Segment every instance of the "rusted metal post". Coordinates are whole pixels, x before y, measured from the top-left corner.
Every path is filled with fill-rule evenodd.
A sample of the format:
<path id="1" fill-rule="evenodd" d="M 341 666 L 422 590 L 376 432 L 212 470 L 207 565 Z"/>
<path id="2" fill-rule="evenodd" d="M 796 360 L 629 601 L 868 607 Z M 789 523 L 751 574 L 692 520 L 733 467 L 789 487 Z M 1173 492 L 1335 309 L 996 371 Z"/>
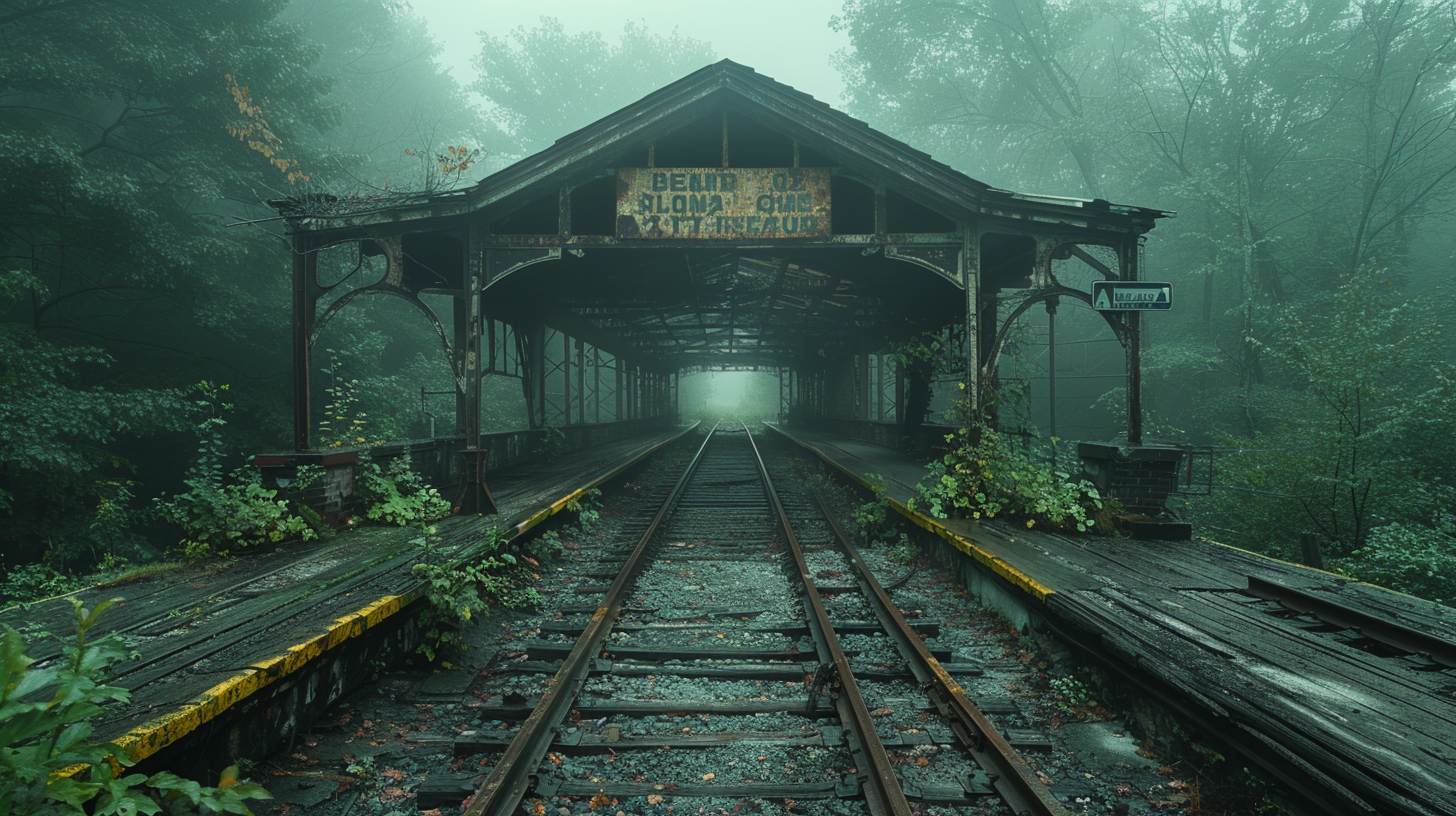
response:
<path id="1" fill-rule="evenodd" d="M 468 291 L 463 290 L 453 297 L 453 355 L 455 359 L 455 370 L 464 373 L 466 369 L 466 355 L 468 344 L 468 326 L 469 320 Z M 467 418 L 469 407 L 466 391 L 463 387 L 464 379 L 458 381 L 455 397 L 455 433 L 465 435 L 467 431 Z"/>
<path id="2" fill-rule="evenodd" d="M 585 366 L 585 344 L 581 339 L 577 339 L 575 344 L 577 414 L 578 424 L 586 424 Z"/>
<path id="3" fill-rule="evenodd" d="M 480 394 L 483 362 L 482 353 L 482 335 L 483 321 L 481 288 L 483 283 L 480 267 L 467 263 L 463 296 L 465 304 L 465 324 L 463 361 L 465 438 L 465 447 L 462 453 L 465 460 L 465 469 L 462 480 L 461 512 L 469 514 L 494 514 L 498 512 L 496 504 L 486 482 L 487 452 L 481 446 Z"/>
<path id="4" fill-rule="evenodd" d="M 961 226 L 962 234 L 962 246 L 957 258 L 958 270 L 965 297 L 965 308 L 963 350 L 965 356 L 964 389 L 973 415 L 980 415 L 980 374 L 979 293 L 980 251 L 979 240 L 972 224 L 964 222 Z"/>
<path id="5" fill-rule="evenodd" d="M 908 423 L 905 415 L 906 399 L 906 389 L 907 379 L 902 367 L 894 361 L 892 376 L 894 380 L 894 395 L 892 408 L 894 412 L 893 420 L 903 427 Z M 882 365 L 889 367 L 887 363 L 893 361 L 886 361 L 882 359 Z"/>
<path id="6" fill-rule="evenodd" d="M 524 369 L 523 387 L 527 396 L 529 422 L 531 429 L 538 430 L 544 427 L 546 414 L 545 393 L 545 328 L 542 324 L 536 323 L 529 326 L 524 333 L 527 354 Z"/>
<path id="7" fill-rule="evenodd" d="M 1056 311 L 1059 299 L 1055 297 L 1047 298 L 1045 305 L 1048 316 L 1048 369 L 1049 391 L 1049 434 L 1052 438 L 1057 436 L 1056 412 L 1057 408 L 1056 385 Z"/>
<path id="8" fill-rule="evenodd" d="M 614 395 L 614 419 L 620 421 L 627 418 L 623 413 L 624 387 L 624 364 L 620 357 L 615 357 L 613 362 L 615 382 Z"/>
<path id="9" fill-rule="evenodd" d="M 562 361 L 561 366 L 563 390 L 562 395 L 562 425 L 567 426 L 572 425 L 572 385 L 571 376 L 572 350 L 571 339 L 563 330 L 560 334 L 562 345 Z"/>
<path id="10" fill-rule="evenodd" d="M 1128 332 L 1126 351 L 1127 384 L 1126 389 L 1128 429 L 1127 434 L 1129 447 L 1143 444 L 1143 424 L 1141 394 L 1141 316 L 1139 311 L 1128 311 L 1124 315 Z M 1123 243 L 1120 254 L 1120 274 L 1123 281 L 1135 281 L 1139 279 L 1138 258 L 1138 239 L 1134 238 Z"/>
<path id="11" fill-rule="evenodd" d="M 311 339 L 315 321 L 317 255 L 309 240 L 296 235 L 293 240 L 292 307 L 292 365 L 294 440 L 294 451 L 301 452 L 308 450 L 310 443 L 311 421 Z"/>
<path id="12" fill-rule="evenodd" d="M 884 396 L 887 365 L 887 356 L 883 354 L 872 355 L 874 362 L 874 376 L 871 380 L 874 393 L 873 397 L 874 413 L 873 419 L 877 421 L 884 421 L 886 413 Z"/>

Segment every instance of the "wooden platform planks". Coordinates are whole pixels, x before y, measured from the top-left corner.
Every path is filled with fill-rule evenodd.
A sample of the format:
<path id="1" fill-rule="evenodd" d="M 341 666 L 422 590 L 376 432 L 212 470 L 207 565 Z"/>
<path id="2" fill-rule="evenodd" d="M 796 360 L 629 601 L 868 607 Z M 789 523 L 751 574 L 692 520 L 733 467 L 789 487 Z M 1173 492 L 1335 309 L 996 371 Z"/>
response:
<path id="1" fill-rule="evenodd" d="M 70 632 L 72 596 L 89 606 L 103 600 L 118 599 L 93 632 L 116 631 L 135 638 L 144 660 L 123 666 L 115 684 L 133 691 L 129 704 L 109 707 L 96 735 L 118 740 L 137 760 L 166 747 L 268 685 L 292 673 L 318 655 L 382 622 L 409 603 L 419 584 L 410 573 L 421 532 L 413 528 L 365 527 L 341 531 L 330 540 L 291 545 L 272 553 L 247 554 L 226 565 L 178 569 L 123 586 L 97 586 L 59 598 L 0 611 L 0 622 L 29 631 Z M 487 527 L 499 524 L 524 530 L 562 510 L 568 501 L 683 433 L 680 427 L 581 451 L 549 463 L 536 462 L 506 470 L 494 492 L 502 514 L 494 517 L 455 517 L 436 526 L 443 551 L 478 539 Z M 31 656 L 44 660 L 60 653 L 57 641 L 43 641 Z"/>
<path id="2" fill-rule="evenodd" d="M 1042 598 L 1048 611 L 1087 636 L 1097 649 L 1155 679 L 1216 722 L 1246 734 L 1307 778 L 1325 780 L 1340 806 L 1352 812 L 1419 814 L 1456 813 L 1456 672 L 1431 670 L 1417 661 L 1368 653 L 1339 633 L 1313 630 L 1297 616 L 1268 613 L 1272 606 L 1245 594 L 1249 575 L 1337 597 L 1339 601 L 1445 637 L 1456 637 L 1456 610 L 1297 565 L 1203 540 L 1177 543 L 1096 537 L 1075 537 L 990 523 L 945 522 L 946 526 L 1051 591 Z M 884 475 L 891 496 L 904 502 L 924 470 L 904 455 L 871 445 L 797 430 L 793 436 L 846 472 Z"/>

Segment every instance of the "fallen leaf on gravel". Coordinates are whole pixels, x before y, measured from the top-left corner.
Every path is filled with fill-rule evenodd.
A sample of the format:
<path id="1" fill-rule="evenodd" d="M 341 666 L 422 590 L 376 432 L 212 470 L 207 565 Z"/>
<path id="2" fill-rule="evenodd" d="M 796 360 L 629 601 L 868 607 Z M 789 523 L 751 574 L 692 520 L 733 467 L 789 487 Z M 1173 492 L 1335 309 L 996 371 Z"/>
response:
<path id="1" fill-rule="evenodd" d="M 700 778 L 704 781 L 708 781 L 715 778 L 715 773 L 707 773 Z"/>
<path id="2" fill-rule="evenodd" d="M 600 807 L 610 806 L 612 800 L 604 794 L 604 790 L 599 789 L 598 793 L 593 796 L 589 802 L 589 808 L 594 810 Z"/>
<path id="3" fill-rule="evenodd" d="M 660 795 L 656 794 L 652 794 L 647 797 L 648 804 L 655 805 L 661 804 L 665 798 Z"/>
<path id="4" fill-rule="evenodd" d="M 922 756 L 916 759 L 916 765 L 922 767 L 926 767 L 929 763 L 928 758 Z"/>
<path id="5" fill-rule="evenodd" d="M 398 787 L 385 787 L 380 795 L 382 799 L 389 799 L 400 798 L 406 796 L 406 792 Z"/>
<path id="6" fill-rule="evenodd" d="M 381 775 L 397 781 L 403 780 L 405 778 L 405 774 L 401 771 L 393 769 L 387 769 L 381 772 Z"/>
<path id="7" fill-rule="evenodd" d="M 871 711 L 870 713 L 875 716 L 882 716 L 889 715 L 894 713 L 892 709 L 886 708 L 878 708 Z"/>

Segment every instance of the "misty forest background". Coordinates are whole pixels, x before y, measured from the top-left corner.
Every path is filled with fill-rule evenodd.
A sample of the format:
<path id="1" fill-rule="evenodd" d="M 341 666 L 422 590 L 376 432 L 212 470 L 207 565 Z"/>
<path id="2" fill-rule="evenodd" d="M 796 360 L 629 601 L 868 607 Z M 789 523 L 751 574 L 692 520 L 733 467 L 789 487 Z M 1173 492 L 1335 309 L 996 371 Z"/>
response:
<path id="1" fill-rule="evenodd" d="M 1300 535 L 1315 535 L 1335 568 L 1449 603 L 1456 595 L 1456 401 L 1448 320 L 1456 175 L 1456 3 L 1449 0 L 1186 0 L 849 0 L 831 22 L 853 45 L 832 58 L 847 84 L 846 100 L 825 100 L 978 179 L 1013 190 L 1106 199 L 1178 211 L 1150 234 L 1144 278 L 1173 282 L 1178 308 L 1149 318 L 1145 371 L 1150 439 L 1217 446 L 1215 489 L 1181 507 L 1201 535 L 1281 557 L 1298 558 Z M 0 544 L 4 571 L 82 572 L 100 563 L 151 558 L 177 541 L 152 500 L 179 491 L 209 433 L 218 437 L 229 468 L 289 440 L 289 255 L 266 199 L 317 193 L 364 196 L 465 185 L 718 58 L 707 43 L 630 22 L 617 35 L 569 34 L 552 19 L 530 29 L 483 32 L 473 77 L 455 78 L 441 68 L 424 24 L 403 0 L 2 0 L 0 14 Z M 427 323 L 388 298 L 360 300 L 331 324 L 319 358 L 353 390 L 369 442 L 426 435 L 419 389 L 445 390 L 448 372 Z M 513 380 L 488 385 L 487 430 L 521 428 L 520 387 Z M 1117 433 L 1116 387 L 1060 413 L 1104 417 L 1102 440 Z M 717 411 L 706 376 L 684 380 L 684 413 Z M 750 412 L 776 413 L 776 383 L 753 384 Z"/>

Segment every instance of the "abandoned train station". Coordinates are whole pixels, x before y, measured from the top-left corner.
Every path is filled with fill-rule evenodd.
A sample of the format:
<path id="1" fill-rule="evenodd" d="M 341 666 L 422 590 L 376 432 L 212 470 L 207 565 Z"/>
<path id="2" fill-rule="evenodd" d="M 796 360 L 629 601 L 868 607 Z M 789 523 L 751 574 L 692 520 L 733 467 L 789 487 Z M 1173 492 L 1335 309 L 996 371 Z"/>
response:
<path id="1" fill-rule="evenodd" d="M 325 404 L 339 393 L 321 337 L 333 319 L 364 295 L 389 295 L 412 305 L 437 334 L 455 417 L 426 438 L 371 448 L 374 461 L 402 454 L 437 486 L 457 485 L 461 512 L 431 528 L 372 526 L 178 572 L 161 570 L 4 611 L 0 623 L 61 631 L 84 605 L 115 599 L 104 626 L 137 639 L 144 657 L 110 677 L 132 695 L 106 706 L 96 732 L 146 769 L 196 775 L 287 748 L 304 773 L 277 768 L 271 787 L 316 805 L 345 794 L 325 763 L 441 749 L 442 765 L 391 779 L 371 807 L 394 808 L 425 791 L 451 806 L 491 784 L 473 765 L 466 790 L 446 768 L 536 710 L 524 693 L 484 694 L 483 677 L 557 671 L 558 636 L 613 617 L 618 542 L 532 579 L 559 592 L 554 632 L 506 618 L 474 629 L 490 646 L 380 692 L 426 717 L 413 729 L 379 717 L 378 741 L 329 708 L 419 647 L 432 583 L 414 569 L 427 558 L 460 559 L 545 539 L 549 521 L 596 488 L 651 491 L 637 468 L 699 434 L 676 420 L 679 378 L 708 370 L 757 370 L 779 378 L 780 418 L 761 435 L 803 462 L 867 488 L 871 472 L 888 507 L 919 529 L 967 592 L 1019 632 L 1049 636 L 1146 700 L 1143 716 L 1188 723 L 1228 752 L 1310 802 L 1310 812 L 1429 816 L 1454 812 L 1456 617 L 1448 607 L 1195 537 L 1175 543 L 933 517 L 911 505 L 939 428 L 934 406 L 963 382 L 974 409 L 995 423 L 1017 320 L 1037 308 L 1054 327 L 1058 305 L 1074 302 L 1117 353 L 1115 381 L 1126 389 L 1126 423 L 1078 449 L 1100 487 L 1150 518 L 1174 486 L 1180 450 L 1143 443 L 1139 394 L 1140 308 L 1166 308 L 1171 295 L 1141 277 L 1141 240 L 1167 212 L 1104 202 L 1026 195 L 984 185 L 793 89 L 727 61 L 704 68 L 462 191 L 371 199 L 278 201 L 293 240 L 294 451 L 254 457 L 269 483 L 286 489 L 301 465 L 319 465 L 326 475 L 289 494 L 338 517 L 349 511 L 357 453 L 327 433 Z M 660 619 L 694 632 L 719 631 L 741 612 L 684 593 Z M 486 434 L 481 393 L 504 384 L 520 390 L 529 428 Z M 1030 781 L 1065 802 L 1088 797 L 1090 774 L 1065 773 L 1059 748 L 1054 772 Z M 987 696 L 1029 752 L 1053 743 L 1013 724 L 1036 721 L 1000 692 Z M 786 689 L 818 676 L 796 646 L 755 658 L 750 673 L 792 655 Z M 892 365 L 896 347 L 919 338 L 945 356 L 935 366 Z M 1097 719 L 1087 743 L 1118 737 L 1142 760 L 1129 728 Z M 678 661 L 649 641 L 611 646 L 605 665 L 627 653 Z M 733 476 L 704 491 L 737 500 L 755 489 Z M 726 556 L 714 543 L 691 556 L 705 572 Z M 814 591 L 864 596 L 833 573 Z M 833 797 L 859 797 L 861 787 L 829 780 Z M 1098 307 L 1128 294 L 1142 304 L 1128 311 Z M 314 752 L 313 733 L 335 740 L 336 755 Z M 57 659 L 64 643 L 54 638 L 36 660 Z M 788 632 L 761 619 L 747 632 Z M 925 576 L 915 564 L 897 585 Z"/>
<path id="2" fill-rule="evenodd" d="M 725 59 L 685 77 L 462 191 L 365 200 L 312 197 L 274 202 L 287 221 L 293 245 L 294 453 L 257 459 L 264 468 L 326 460 L 308 452 L 320 414 L 318 339 L 332 318 L 360 295 L 387 294 L 409 301 L 434 325 L 455 382 L 455 424 L 445 434 L 412 447 L 415 463 L 453 483 L 464 477 L 463 510 L 491 511 L 487 470 L 518 460 L 531 449 L 530 435 L 555 429 L 570 447 L 596 444 L 675 417 L 679 377 L 719 369 L 767 371 L 780 378 L 781 418 L 888 445 L 925 449 L 937 429 L 925 426 L 933 386 L 943 393 L 962 381 L 973 408 L 994 419 L 1000 355 L 1014 320 L 1035 306 L 1054 318 L 1059 300 L 1093 301 L 1091 290 L 1058 280 L 1069 262 L 1097 280 L 1138 281 L 1141 239 L 1167 211 L 1100 201 L 1029 195 L 990 187 L 788 86 Z M 1106 331 L 1122 349 L 1128 419 L 1118 449 L 1140 449 L 1139 312 L 1102 312 Z M 480 384 L 487 374 L 519 378 L 531 429 L 513 434 L 481 433 Z M 888 357 L 898 343 L 936 337 L 940 366 L 896 367 Z M 347 266 L 376 268 L 375 281 L 358 284 Z"/>

